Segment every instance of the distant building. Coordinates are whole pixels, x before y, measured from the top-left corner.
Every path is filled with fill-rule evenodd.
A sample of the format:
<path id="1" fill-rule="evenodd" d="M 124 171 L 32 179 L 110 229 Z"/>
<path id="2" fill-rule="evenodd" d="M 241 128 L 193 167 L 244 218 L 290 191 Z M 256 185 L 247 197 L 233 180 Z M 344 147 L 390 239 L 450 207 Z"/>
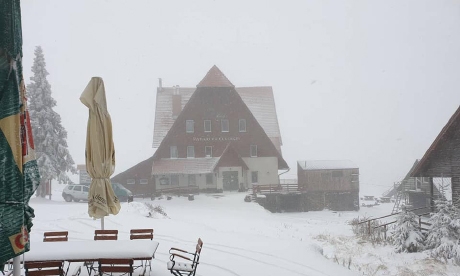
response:
<path id="1" fill-rule="evenodd" d="M 351 210 L 359 210 L 359 168 L 349 160 L 307 160 L 307 161 L 297 161 L 298 184 L 300 190 L 306 192 L 307 196 L 307 210 L 321 210 L 324 208 L 340 211 Z"/>
<path id="2" fill-rule="evenodd" d="M 460 107 L 459 107 L 438 135 L 426 152 L 418 164 L 416 165 L 411 174 L 412 177 L 425 177 L 429 179 L 430 200 L 431 202 L 430 206 L 434 206 L 435 194 L 433 178 L 438 177 L 447 178 L 451 178 L 452 201 L 456 206 L 460 206 Z"/>
<path id="3" fill-rule="evenodd" d="M 236 88 L 216 66 L 213 66 L 196 88 L 163 87 L 161 83 L 157 90 L 153 146 L 158 148 L 153 157 L 143 161 L 130 169 L 114 177 L 113 180 L 124 184 L 135 193 L 138 189 L 143 188 L 139 180 L 144 179 L 146 190 L 159 192 L 168 190 L 193 188 L 214 191 L 245 189 L 255 184 L 279 184 L 278 170 L 288 169 L 288 165 L 282 156 L 281 149 L 282 144 L 276 112 L 272 87 L 256 87 Z"/>
<path id="4" fill-rule="evenodd" d="M 91 183 L 91 178 L 87 172 L 85 164 L 79 164 L 78 166 L 77 164 L 77 169 L 79 176 L 79 182 L 80 184 L 85 183 Z"/>

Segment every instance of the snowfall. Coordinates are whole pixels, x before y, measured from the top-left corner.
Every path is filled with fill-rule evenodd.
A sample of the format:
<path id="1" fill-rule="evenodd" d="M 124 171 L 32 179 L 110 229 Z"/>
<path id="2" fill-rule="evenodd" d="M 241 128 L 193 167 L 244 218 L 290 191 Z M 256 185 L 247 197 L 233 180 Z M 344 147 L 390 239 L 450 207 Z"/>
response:
<path id="1" fill-rule="evenodd" d="M 189 201 L 187 197 L 173 197 L 170 201 L 165 198 L 155 200 L 135 198 L 134 202 L 122 204 L 122 209 L 118 215 L 105 217 L 105 229 L 119 229 L 118 240 L 129 240 L 129 230 L 135 228 L 154 228 L 154 238 L 159 244 L 152 265 L 151 275 L 160 276 L 171 275 L 167 268 L 170 247 L 177 247 L 193 252 L 198 238 L 202 239 L 204 243 L 196 275 L 303 275 L 307 276 L 346 275 L 460 275 L 460 267 L 450 264 L 445 264 L 429 257 L 427 253 L 395 253 L 392 245 L 378 245 L 363 241 L 354 236 L 349 222 L 356 217 L 377 217 L 390 214 L 394 204 L 386 203 L 372 207 L 362 207 L 360 211 L 340 212 L 330 211 L 271 213 L 255 202 L 244 202 L 245 193 L 227 192 L 218 194 L 203 194 L 195 195 L 195 200 Z M 94 220 L 87 215 L 87 202 L 65 202 L 60 195 L 65 185 L 56 185 L 52 199 L 35 197 L 31 198 L 30 204 L 35 210 L 34 224 L 31 234 L 32 243 L 43 239 L 43 231 L 69 231 L 69 241 L 93 240 L 94 229 L 101 229 L 101 220 Z M 167 216 L 155 214 L 149 218 L 149 209 L 145 203 L 162 207 Z M 70 271 L 76 266 L 82 264 L 72 263 Z M 86 269 L 82 269 L 82 276 L 87 276 Z M 133 274 L 138 276 L 139 269 Z"/>

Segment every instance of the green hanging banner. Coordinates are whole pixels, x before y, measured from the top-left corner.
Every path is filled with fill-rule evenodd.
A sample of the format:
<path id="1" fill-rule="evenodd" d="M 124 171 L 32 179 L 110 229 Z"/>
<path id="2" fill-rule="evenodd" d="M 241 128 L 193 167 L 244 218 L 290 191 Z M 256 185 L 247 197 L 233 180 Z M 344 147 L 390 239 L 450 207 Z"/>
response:
<path id="1" fill-rule="evenodd" d="M 28 111 L 25 87 L 23 78 L 22 59 L 22 38 L 20 0 L 1 0 L 0 11 L 0 146 L 0 265 L 17 256 L 29 250 L 29 233 L 32 227 L 33 209 L 28 205 L 30 198 L 41 181 L 35 156 L 33 139 Z"/>

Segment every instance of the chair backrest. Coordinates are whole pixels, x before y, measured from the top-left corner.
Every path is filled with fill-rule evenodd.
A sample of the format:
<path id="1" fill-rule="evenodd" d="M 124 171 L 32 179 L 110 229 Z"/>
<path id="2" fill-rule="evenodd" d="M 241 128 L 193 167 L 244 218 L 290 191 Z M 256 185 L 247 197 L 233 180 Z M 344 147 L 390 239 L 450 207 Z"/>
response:
<path id="1" fill-rule="evenodd" d="M 136 239 L 148 239 L 153 240 L 153 236 L 154 230 L 152 229 L 131 229 L 130 232 L 130 238 L 131 240 Z"/>
<path id="2" fill-rule="evenodd" d="M 95 230 L 94 239 L 95 240 L 117 240 L 118 236 L 118 230 Z"/>
<path id="3" fill-rule="evenodd" d="M 51 242 L 64 241 L 68 241 L 68 231 L 58 231 L 54 232 L 44 232 L 44 235 L 43 242 Z"/>
<path id="4" fill-rule="evenodd" d="M 193 274 L 194 276 L 196 272 L 196 268 L 199 263 L 200 256 L 203 244 L 201 238 L 199 238 L 196 246 L 196 250 L 193 261 L 192 266 L 194 268 L 194 272 Z"/>
<path id="5" fill-rule="evenodd" d="M 63 266 L 63 261 L 54 261 L 32 262 L 27 262 L 27 260 L 24 264 L 25 271 L 25 275 L 28 276 L 44 276 L 55 275 L 62 276 L 64 275 Z"/>
<path id="6" fill-rule="evenodd" d="M 132 275 L 133 271 L 133 260 L 131 259 L 100 259 L 98 260 L 99 266 L 99 274 L 102 275 L 105 273 L 129 273 L 129 275 Z"/>

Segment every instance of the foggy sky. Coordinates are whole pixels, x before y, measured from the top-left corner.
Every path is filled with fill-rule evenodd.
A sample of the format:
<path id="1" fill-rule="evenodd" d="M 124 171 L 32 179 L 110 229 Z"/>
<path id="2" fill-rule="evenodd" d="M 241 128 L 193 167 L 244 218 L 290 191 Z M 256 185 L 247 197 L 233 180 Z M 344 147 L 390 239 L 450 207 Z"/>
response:
<path id="1" fill-rule="evenodd" d="M 213 65 L 217 65 L 235 86 L 273 86 L 283 145 L 283 155 L 291 169 L 285 176 L 296 178 L 296 160 L 317 160 L 350 159 L 360 167 L 361 191 L 380 192 L 404 177 L 416 159 L 420 159 L 460 104 L 460 1 L 202 1 L 104 1 L 22 0 L 24 70 L 25 79 L 28 84 L 35 46 L 43 46 L 52 93 L 57 102 L 56 108 L 68 133 L 69 150 L 77 164 L 85 164 L 84 155 L 88 110 L 78 99 L 92 76 L 104 78 L 109 111 L 112 117 L 117 164 L 115 175 L 153 155 L 152 145 L 155 99 L 158 78 L 163 78 L 163 86 L 195 87 Z"/>

